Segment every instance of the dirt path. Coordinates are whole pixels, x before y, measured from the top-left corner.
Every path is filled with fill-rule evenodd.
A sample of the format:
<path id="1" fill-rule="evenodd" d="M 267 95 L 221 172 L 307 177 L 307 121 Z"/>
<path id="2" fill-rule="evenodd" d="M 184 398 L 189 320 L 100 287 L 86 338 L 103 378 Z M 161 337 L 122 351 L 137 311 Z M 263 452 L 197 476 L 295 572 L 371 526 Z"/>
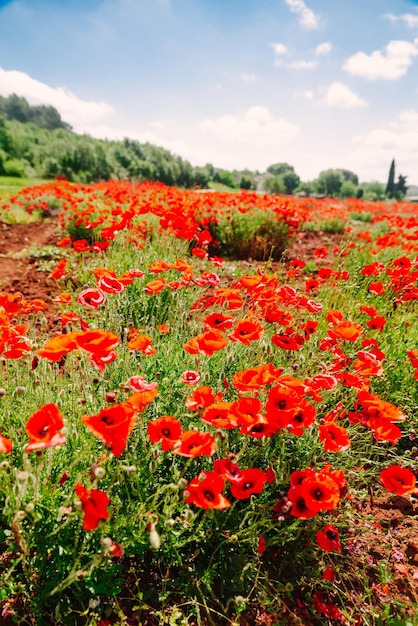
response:
<path id="1" fill-rule="evenodd" d="M 40 250 L 46 246 L 56 244 L 60 238 L 58 218 L 52 218 L 47 221 L 38 222 L 29 224 L 8 224 L 0 223 L 0 291 L 15 292 L 20 292 L 28 299 L 40 298 L 49 303 L 56 291 L 53 284 L 47 281 L 45 273 L 38 271 L 39 263 L 35 255 L 31 256 L 34 250 Z"/>

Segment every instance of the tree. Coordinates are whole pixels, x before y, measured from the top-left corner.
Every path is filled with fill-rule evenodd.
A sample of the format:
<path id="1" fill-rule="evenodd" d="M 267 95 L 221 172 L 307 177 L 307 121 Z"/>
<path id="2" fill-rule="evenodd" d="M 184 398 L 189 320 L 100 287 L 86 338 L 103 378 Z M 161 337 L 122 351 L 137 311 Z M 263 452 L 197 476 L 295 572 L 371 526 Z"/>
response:
<path id="1" fill-rule="evenodd" d="M 279 176 L 287 172 L 294 172 L 294 167 L 285 162 L 281 163 L 278 163 L 270 165 L 267 169 L 267 172 L 273 175 L 274 176 Z"/>
<path id="2" fill-rule="evenodd" d="M 385 193 L 388 198 L 392 198 L 394 196 L 395 190 L 395 160 L 393 159 L 391 163 L 390 169 L 389 172 L 388 180 Z"/>
<path id="3" fill-rule="evenodd" d="M 320 194 L 330 197 L 337 197 L 339 194 L 342 186 L 343 180 L 342 173 L 338 170 L 333 169 L 329 169 L 321 172 L 315 182 L 316 191 Z"/>
<path id="4" fill-rule="evenodd" d="M 401 197 L 402 197 L 406 194 L 408 187 L 406 186 L 406 182 L 407 176 L 403 176 L 399 173 L 398 180 L 398 181 L 396 185 L 396 193 Z"/>
<path id="5" fill-rule="evenodd" d="M 269 193 L 274 194 L 280 194 L 285 193 L 285 188 L 282 176 L 270 176 L 264 180 L 263 186 L 265 190 Z"/>

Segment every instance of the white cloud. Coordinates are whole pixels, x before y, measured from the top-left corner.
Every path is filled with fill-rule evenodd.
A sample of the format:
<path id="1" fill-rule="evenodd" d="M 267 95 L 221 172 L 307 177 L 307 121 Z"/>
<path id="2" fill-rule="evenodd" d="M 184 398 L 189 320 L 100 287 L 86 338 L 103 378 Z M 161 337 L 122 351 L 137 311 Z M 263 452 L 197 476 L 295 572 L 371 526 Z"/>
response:
<path id="1" fill-rule="evenodd" d="M 304 99 L 311 101 L 314 99 L 314 91 L 312 90 L 307 90 L 300 92 L 296 92 L 294 95 L 294 97 Z"/>
<path id="2" fill-rule="evenodd" d="M 315 54 L 318 55 L 325 55 L 330 53 L 332 49 L 332 44 L 328 42 L 324 42 L 320 44 L 315 48 Z"/>
<path id="3" fill-rule="evenodd" d="M 303 28 L 310 29 L 315 29 L 319 27 L 319 19 L 317 15 L 309 8 L 307 6 L 303 0 L 285 0 L 285 2 L 291 11 L 299 15 L 299 23 Z"/>
<path id="4" fill-rule="evenodd" d="M 284 55 L 286 54 L 288 50 L 287 46 L 281 43 L 272 43 L 271 45 L 273 48 L 275 54 L 278 55 Z"/>
<path id="5" fill-rule="evenodd" d="M 242 73 L 241 75 L 241 79 L 245 82 L 254 82 L 256 79 L 257 78 L 255 74 Z"/>
<path id="6" fill-rule="evenodd" d="M 418 28 L 418 15 L 409 13 L 400 15 L 396 15 L 389 13 L 382 16 L 392 22 L 396 22 L 401 21 L 405 23 L 409 28 Z"/>
<path id="7" fill-rule="evenodd" d="M 202 130 L 214 133 L 225 140 L 235 142 L 246 143 L 258 147 L 287 143 L 298 134 L 299 129 L 288 121 L 284 119 L 275 117 L 270 113 L 268 109 L 262 106 L 252 106 L 242 115 L 234 115 L 228 114 L 212 119 L 206 119 L 201 125 Z"/>
<path id="8" fill-rule="evenodd" d="M 290 63 L 285 66 L 291 69 L 309 69 L 307 70 L 315 69 L 317 65 L 317 61 L 311 61 L 302 60 L 298 61 L 295 61 Z"/>
<path id="9" fill-rule="evenodd" d="M 363 107 L 368 106 L 368 103 L 360 97 L 348 87 L 342 83 L 338 82 L 335 82 L 330 85 L 322 102 L 331 108 L 335 108 L 348 109 L 358 107 Z"/>
<path id="10" fill-rule="evenodd" d="M 64 120 L 74 126 L 75 130 L 79 129 L 84 131 L 83 125 L 93 123 L 99 119 L 105 118 L 113 114 L 114 110 L 112 106 L 104 102 L 86 101 L 80 99 L 64 87 L 53 88 L 46 84 L 32 78 L 28 74 L 18 71 L 7 71 L 0 67 L 0 95 L 8 96 L 14 93 L 27 99 L 30 104 L 42 104 L 54 106 L 59 112 Z"/>
<path id="11" fill-rule="evenodd" d="M 363 77 L 372 80 L 382 79 L 383 80 L 393 80 L 405 75 L 414 58 L 418 53 L 417 41 L 412 42 L 399 40 L 389 42 L 385 49 L 385 53 L 379 50 L 374 51 L 369 55 L 363 52 L 358 52 L 347 59 L 342 68 L 351 74 Z"/>
<path id="12" fill-rule="evenodd" d="M 418 110 L 411 109 L 402 111 L 395 120 L 386 127 L 382 127 L 373 129 L 367 134 L 355 137 L 354 141 L 358 148 L 358 154 L 366 154 L 369 161 L 378 164 L 387 165 L 387 171 L 389 171 L 389 166 L 392 158 L 396 158 L 396 165 L 397 173 L 401 173 L 408 176 L 408 181 L 412 184 L 417 184 L 416 173 L 416 165 L 418 157 Z M 411 177 L 415 176 L 415 180 Z"/>

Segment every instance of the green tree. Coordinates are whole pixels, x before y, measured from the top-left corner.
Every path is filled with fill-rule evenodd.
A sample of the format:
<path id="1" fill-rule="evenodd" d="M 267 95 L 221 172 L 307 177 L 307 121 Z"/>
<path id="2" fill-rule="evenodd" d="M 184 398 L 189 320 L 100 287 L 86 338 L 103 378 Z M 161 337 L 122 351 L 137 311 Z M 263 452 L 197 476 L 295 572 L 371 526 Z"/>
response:
<path id="1" fill-rule="evenodd" d="M 340 170 L 333 169 L 329 169 L 321 172 L 318 177 L 314 182 L 317 193 L 324 195 L 328 197 L 336 197 L 339 195 L 343 182 L 343 177 Z"/>
<path id="2" fill-rule="evenodd" d="M 270 176 L 264 180 L 263 186 L 266 191 L 271 194 L 281 194 L 285 193 L 285 187 L 282 176 Z"/>
<path id="3" fill-rule="evenodd" d="M 279 163 L 273 164 L 267 167 L 267 172 L 273 175 L 274 176 L 279 176 L 287 172 L 294 172 L 294 167 L 285 162 L 281 162 L 283 163 Z"/>
<path id="4" fill-rule="evenodd" d="M 406 184 L 406 182 L 407 176 L 403 176 L 399 173 L 398 180 L 396 186 L 396 194 L 401 198 L 405 196 L 408 188 Z"/>
<path id="5" fill-rule="evenodd" d="M 393 159 L 390 167 L 387 185 L 386 188 L 386 192 L 385 192 L 387 197 L 390 198 L 394 197 L 395 191 L 395 160 Z"/>

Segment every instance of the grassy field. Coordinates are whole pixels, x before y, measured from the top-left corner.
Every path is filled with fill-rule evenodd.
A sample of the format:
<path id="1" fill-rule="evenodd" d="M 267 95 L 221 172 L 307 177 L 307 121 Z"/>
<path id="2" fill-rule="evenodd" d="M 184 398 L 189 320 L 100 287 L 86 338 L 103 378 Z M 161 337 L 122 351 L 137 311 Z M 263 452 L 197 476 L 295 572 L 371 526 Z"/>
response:
<path id="1" fill-rule="evenodd" d="M 104 183 L 86 187 L 60 182 L 33 187 L 1 210 L 5 220 L 15 211 L 45 211 L 45 205 L 60 209 L 60 231 L 53 263 L 40 255 L 39 270 L 52 295 L 48 304 L 11 292 L 1 292 L 0 487 L 0 607 L 6 617 L 29 624 L 283 624 L 415 625 L 417 612 L 415 530 L 418 335 L 416 326 L 418 219 L 414 205 L 280 198 L 249 193 L 226 194 L 183 191 L 157 184 Z M 255 260 L 250 253 L 271 244 L 272 220 L 279 225 L 282 261 Z M 396 525 L 383 515 L 395 498 L 400 500 Z"/>

